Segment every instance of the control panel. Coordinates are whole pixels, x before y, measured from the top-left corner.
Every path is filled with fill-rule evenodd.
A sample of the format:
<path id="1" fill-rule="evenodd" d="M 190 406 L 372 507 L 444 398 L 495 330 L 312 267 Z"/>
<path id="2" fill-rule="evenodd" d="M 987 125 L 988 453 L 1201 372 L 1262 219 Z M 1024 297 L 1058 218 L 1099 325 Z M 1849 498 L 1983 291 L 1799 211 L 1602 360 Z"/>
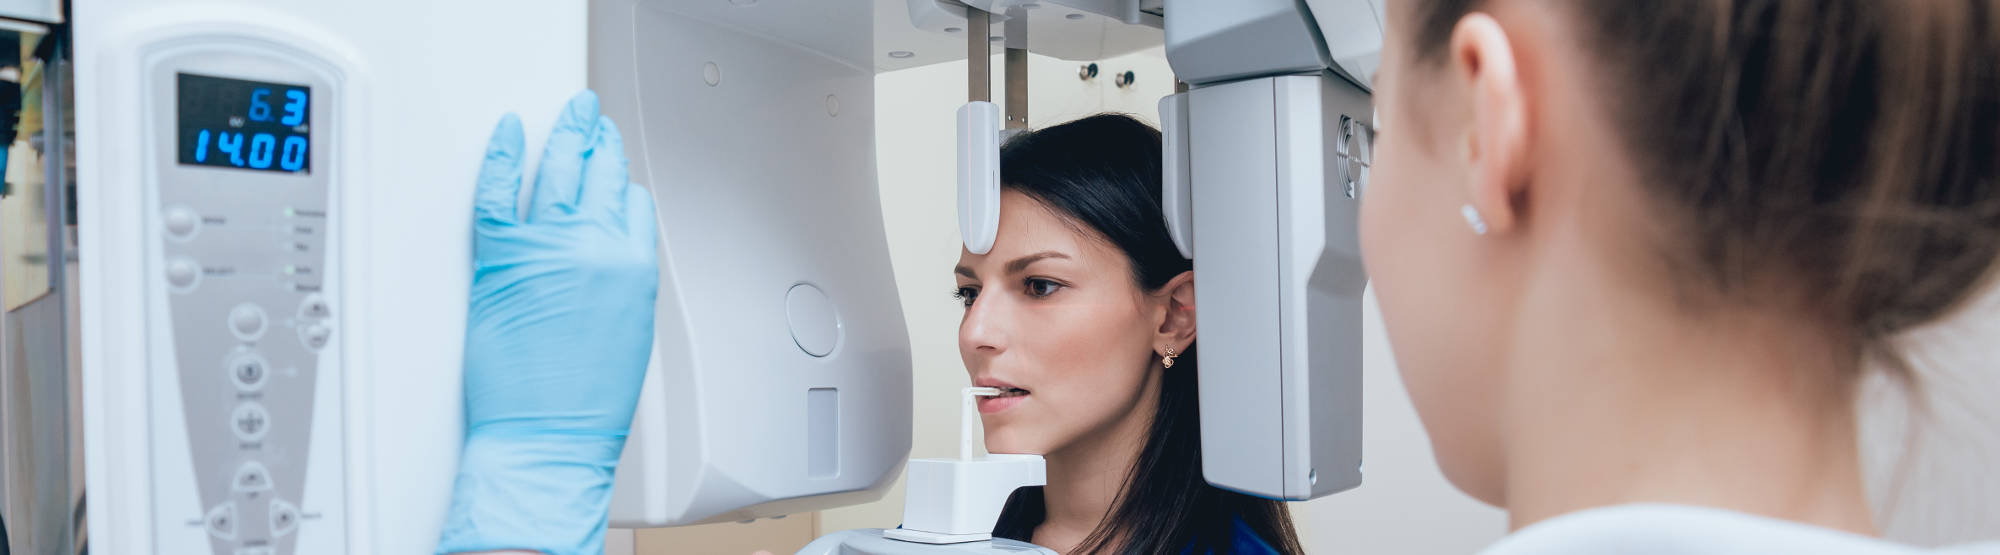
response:
<path id="1" fill-rule="evenodd" d="M 155 494 L 155 512 L 163 527 L 198 528 L 218 555 L 289 555 L 296 550 L 301 529 L 337 522 L 343 508 L 340 487 L 307 489 L 309 478 L 340 480 L 340 453 L 314 453 L 314 434 L 332 434 L 319 442 L 337 447 L 340 436 L 340 367 L 331 350 L 341 335 L 336 284 L 337 168 L 335 143 L 339 84 L 331 74 L 291 53 L 269 52 L 223 41 L 211 46 L 185 47 L 157 57 L 148 69 L 148 165 L 145 187 L 156 222 L 147 229 L 159 246 L 157 278 L 165 283 L 164 313 L 149 317 L 169 332 L 173 369 L 153 368 L 155 489 L 185 490 L 191 480 L 200 506 L 192 506 L 185 495 Z M 159 553 L 187 553 L 186 534 L 161 533 L 154 550 Z M 311 551 L 342 551 L 342 546 L 313 545 Z M 177 404 L 179 415 L 160 414 Z M 159 475 L 189 470 L 193 476 Z"/>

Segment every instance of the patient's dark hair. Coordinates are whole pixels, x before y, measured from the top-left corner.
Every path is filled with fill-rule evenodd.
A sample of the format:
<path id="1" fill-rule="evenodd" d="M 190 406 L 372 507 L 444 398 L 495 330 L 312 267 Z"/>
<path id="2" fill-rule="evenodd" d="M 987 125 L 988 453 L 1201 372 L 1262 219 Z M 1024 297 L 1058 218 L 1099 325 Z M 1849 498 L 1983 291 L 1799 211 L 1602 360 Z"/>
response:
<path id="1" fill-rule="evenodd" d="M 1161 137 L 1159 131 L 1127 115 L 1103 114 L 1019 135 L 1005 143 L 1000 157 L 1003 187 L 1039 201 L 1088 234 L 1095 234 L 1121 250 L 1131 262 L 1134 280 L 1144 291 L 1155 291 L 1193 266 L 1172 244 L 1161 211 Z M 1194 553 L 1229 553 L 1236 518 L 1282 553 L 1301 553 L 1286 505 L 1209 486 L 1203 477 L 1194 345 L 1164 375 L 1158 404 L 1147 439 L 1107 517 L 1078 547 L 1075 552 L 1178 553 L 1192 545 Z M 1011 497 L 993 534 L 997 537 L 1028 541 L 1046 516 L 1041 488 L 1024 488 Z"/>
<path id="2" fill-rule="evenodd" d="M 1542 3 L 1574 24 L 1576 47 L 1595 61 L 1602 111 L 1617 125 L 1626 151 L 1637 165 L 1665 232 L 1657 250 L 1678 274 L 1684 295 L 1714 303 L 1783 302 L 1824 322 L 1858 355 L 1873 355 L 1899 374 L 1908 370 L 1889 340 L 1899 332 L 1940 319 L 1966 303 L 1991 276 L 2000 248 L 2000 3 L 1993 0 L 1683 0 L 1635 3 L 1624 0 L 1547 0 Z M 1422 0 L 1411 4 L 1408 41 L 1421 65 L 1442 66 L 1452 31 L 1462 17 L 1487 5 L 1488 0 Z"/>

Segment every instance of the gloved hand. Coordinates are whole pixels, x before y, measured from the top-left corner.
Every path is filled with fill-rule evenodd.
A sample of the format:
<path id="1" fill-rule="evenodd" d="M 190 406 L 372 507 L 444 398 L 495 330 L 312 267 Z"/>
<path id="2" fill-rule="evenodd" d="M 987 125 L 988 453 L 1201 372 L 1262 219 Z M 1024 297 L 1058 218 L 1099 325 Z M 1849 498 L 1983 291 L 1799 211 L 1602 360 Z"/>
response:
<path id="1" fill-rule="evenodd" d="M 519 118 L 510 113 L 501 120 L 489 144 L 474 200 L 474 271 L 465 349 L 464 386 L 467 432 L 453 498 L 438 551 L 444 553 L 526 548 L 556 555 L 601 554 L 614 468 L 628 434 L 650 353 L 658 282 L 654 206 L 646 188 L 629 185 L 622 140 L 613 122 L 599 115 L 596 95 L 585 90 L 570 101 L 547 142 L 528 215 L 518 218 L 516 208 L 522 170 L 523 138 Z"/>

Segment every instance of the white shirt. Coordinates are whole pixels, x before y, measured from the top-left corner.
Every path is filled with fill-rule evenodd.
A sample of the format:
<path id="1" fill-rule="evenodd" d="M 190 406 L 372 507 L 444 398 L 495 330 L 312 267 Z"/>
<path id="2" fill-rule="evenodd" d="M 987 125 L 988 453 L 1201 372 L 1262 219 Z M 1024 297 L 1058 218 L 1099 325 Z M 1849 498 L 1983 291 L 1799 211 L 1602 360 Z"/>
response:
<path id="1" fill-rule="evenodd" d="M 1637 504 L 1585 510 L 1542 521 L 1519 530 L 1480 552 L 1485 555 L 1616 554 L 1620 555 L 1751 554 L 1800 553 L 1838 555 L 2000 555 L 2000 542 L 1971 544 L 1934 549 L 1922 548 L 1832 529 L 1720 509 L 1664 504 Z"/>

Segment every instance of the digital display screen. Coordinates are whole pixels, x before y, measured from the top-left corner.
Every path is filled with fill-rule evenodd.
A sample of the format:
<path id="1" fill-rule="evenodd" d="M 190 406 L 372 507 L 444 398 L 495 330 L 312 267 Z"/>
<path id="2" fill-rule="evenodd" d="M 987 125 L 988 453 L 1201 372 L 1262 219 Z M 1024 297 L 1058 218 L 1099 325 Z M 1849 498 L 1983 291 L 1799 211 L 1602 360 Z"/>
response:
<path id="1" fill-rule="evenodd" d="M 179 162 L 183 164 L 307 174 L 311 166 L 309 121 L 310 107 L 310 88 L 303 85 L 261 82 L 179 73 L 177 117 Z"/>

